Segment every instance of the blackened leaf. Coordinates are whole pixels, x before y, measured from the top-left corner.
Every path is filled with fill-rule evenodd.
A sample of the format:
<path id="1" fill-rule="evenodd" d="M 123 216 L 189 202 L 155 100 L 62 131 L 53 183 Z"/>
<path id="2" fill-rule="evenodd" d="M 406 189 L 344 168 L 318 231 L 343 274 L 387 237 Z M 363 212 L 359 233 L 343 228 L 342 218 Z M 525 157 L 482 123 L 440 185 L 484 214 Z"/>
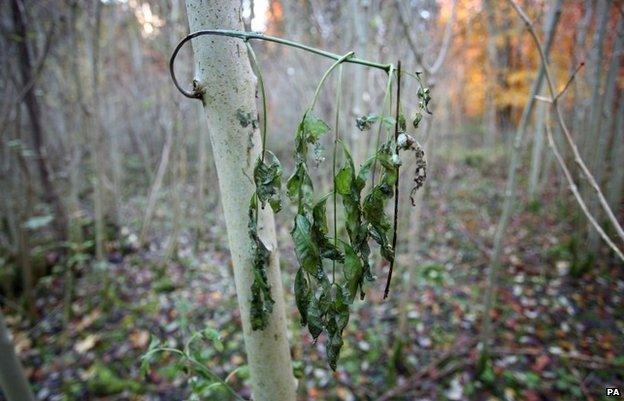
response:
<path id="1" fill-rule="evenodd" d="M 343 345 L 342 334 L 336 333 L 330 337 L 327 346 L 326 351 L 327 355 L 328 363 L 333 371 L 335 371 L 337 367 L 337 362 L 339 357 L 340 351 Z"/>
<path id="2" fill-rule="evenodd" d="M 300 161 L 297 164 L 296 170 L 287 182 L 287 195 L 293 200 L 299 200 L 299 209 L 301 212 L 305 208 L 309 208 L 312 202 L 313 194 L 313 185 L 311 179 L 308 174 L 306 166 L 304 162 Z"/>
<path id="3" fill-rule="evenodd" d="M 368 131 L 372 127 L 374 123 L 380 120 L 380 116 L 376 115 L 370 115 L 368 116 L 363 116 L 356 118 L 356 127 L 361 131 Z M 391 117 L 383 117 L 383 121 L 385 125 L 389 128 L 394 125 L 394 119 Z"/>
<path id="4" fill-rule="evenodd" d="M 267 150 L 265 154 L 264 162 L 260 156 L 254 169 L 254 180 L 256 187 L 256 192 L 259 200 L 264 208 L 265 203 L 269 202 L 274 212 L 278 213 L 281 209 L 281 200 L 280 195 L 281 179 L 283 172 L 280 162 L 274 154 Z"/>
<path id="5" fill-rule="evenodd" d="M 315 341 L 322 332 L 324 328 L 324 325 L 319 304 L 317 299 L 311 291 L 309 294 L 309 301 L 308 305 L 307 318 L 308 328 Z"/>
<path id="6" fill-rule="evenodd" d="M 274 300 L 272 299 L 267 274 L 267 268 L 269 264 L 270 256 L 270 252 L 258 236 L 257 232 L 256 217 L 258 210 L 257 194 L 253 193 L 250 203 L 248 215 L 249 220 L 248 225 L 249 234 L 252 242 L 253 262 L 253 281 L 251 287 L 251 296 L 250 319 L 253 330 L 263 330 L 268 323 L 269 314 L 272 312 Z"/>
<path id="7" fill-rule="evenodd" d="M 349 295 L 344 293 L 346 292 L 341 286 L 336 286 L 331 306 L 327 314 L 327 319 L 326 328 L 329 336 L 329 340 L 327 346 L 327 352 L 328 362 L 333 371 L 336 369 L 337 363 L 341 349 L 343 345 L 342 333 L 348 322 L 349 318 L 349 307 L 347 300 Z"/>
<path id="8" fill-rule="evenodd" d="M 348 296 L 349 302 L 353 302 L 358 290 L 362 283 L 364 273 L 362 263 L 359 257 L 353 248 L 349 245 L 345 243 L 344 246 L 345 257 L 343 266 L 344 276 L 346 281 L 345 286 L 348 292 Z"/>
<path id="9" fill-rule="evenodd" d="M 295 296 L 297 307 L 301 315 L 301 324 L 306 326 L 308 315 L 308 307 L 311 293 L 308 281 L 303 270 L 299 269 L 296 274 L 295 281 Z"/>

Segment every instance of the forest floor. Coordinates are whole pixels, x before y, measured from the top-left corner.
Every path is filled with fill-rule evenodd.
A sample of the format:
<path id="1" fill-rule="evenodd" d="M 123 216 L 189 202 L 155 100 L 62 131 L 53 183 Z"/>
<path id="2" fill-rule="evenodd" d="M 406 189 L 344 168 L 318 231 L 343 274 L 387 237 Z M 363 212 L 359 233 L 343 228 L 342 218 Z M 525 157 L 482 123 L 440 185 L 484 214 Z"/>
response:
<path id="1" fill-rule="evenodd" d="M 583 262 L 575 252 L 572 205 L 568 192 L 557 185 L 550 185 L 539 204 L 522 199 L 507 236 L 495 317 L 496 333 L 491 362 L 476 376 L 478 353 L 476 346 L 491 242 L 501 203 L 500 190 L 504 177 L 504 161 L 489 161 L 471 154 L 445 166 L 445 182 L 430 182 L 423 220 L 423 242 L 417 255 L 401 255 L 399 269 L 412 269 L 416 277 L 407 308 L 408 332 L 397 334 L 402 275 L 397 273 L 391 298 L 382 302 L 383 272 L 378 268 L 379 279 L 369 289 L 366 301 L 358 301 L 345 332 L 345 342 L 336 373 L 325 365 L 324 338 L 313 344 L 308 333 L 300 328 L 292 292 L 294 261 L 287 225 L 279 229 L 283 275 L 288 298 L 291 343 L 301 400 L 602 400 L 607 386 L 624 387 L 624 270 L 605 255 Z M 192 230 L 183 230 L 175 262 L 161 263 L 167 238 L 154 238 L 149 249 L 137 250 L 136 227 L 122 227 L 122 238 L 109 243 L 109 264 L 87 264 L 78 271 L 70 321 L 64 328 L 64 274 L 54 274 L 39 282 L 37 289 L 37 320 L 24 319 L 17 306 L 4 309 L 16 345 L 39 401 L 84 400 L 230 400 L 223 388 L 201 379 L 174 353 L 155 356 L 150 371 L 144 375 L 140 367 L 153 337 L 168 347 L 181 347 L 196 332 L 219 333 L 220 341 L 209 335 L 196 341 L 197 356 L 244 398 L 250 397 L 240 323 L 224 226 L 213 210 L 199 242 Z M 140 217 L 141 203 L 136 201 L 134 221 Z M 167 217 L 164 211 L 154 224 L 165 224 Z M 202 396 L 190 397 L 190 388 Z"/>

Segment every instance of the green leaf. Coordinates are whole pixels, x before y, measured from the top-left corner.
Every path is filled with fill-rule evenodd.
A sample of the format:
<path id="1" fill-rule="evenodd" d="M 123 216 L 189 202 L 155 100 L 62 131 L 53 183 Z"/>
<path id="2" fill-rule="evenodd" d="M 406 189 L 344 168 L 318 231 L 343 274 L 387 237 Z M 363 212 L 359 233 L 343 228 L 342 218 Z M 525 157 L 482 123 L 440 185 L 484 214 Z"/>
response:
<path id="1" fill-rule="evenodd" d="M 423 117 L 421 113 L 416 113 L 414 118 L 413 121 L 413 126 L 416 130 L 418 128 L 422 120 L 422 116 Z"/>
<path id="2" fill-rule="evenodd" d="M 203 338 L 211 343 L 218 352 L 223 352 L 224 350 L 224 345 L 222 341 L 221 342 L 221 337 L 218 331 L 212 328 L 207 327 L 203 330 L 201 334 Z"/>
<path id="3" fill-rule="evenodd" d="M 341 195 L 346 195 L 350 193 L 352 183 L 352 179 L 353 173 L 348 166 L 343 166 L 340 170 L 336 175 L 335 180 L 335 188 L 337 193 Z"/>
<path id="4" fill-rule="evenodd" d="M 325 275 L 322 270 L 320 251 L 317 245 L 312 239 L 311 224 L 309 220 L 302 214 L 298 214 L 295 219 L 295 224 L 291 233 L 294 242 L 296 255 L 300 265 L 307 272 L 317 278 L 321 278 Z"/>
<path id="5" fill-rule="evenodd" d="M 271 206 L 273 211 L 277 213 L 281 210 L 281 200 L 280 196 L 281 180 L 283 172 L 280 162 L 274 154 L 267 150 L 265 153 L 265 161 L 259 156 L 254 169 L 254 182 L 256 186 L 256 192 L 258 199 L 261 202 L 263 209 L 267 201 Z"/>
<path id="6" fill-rule="evenodd" d="M 314 143 L 318 141 L 321 137 L 327 133 L 330 129 L 329 125 L 319 118 L 308 111 L 304 116 L 302 123 L 303 127 L 303 132 L 308 143 Z"/>
<path id="7" fill-rule="evenodd" d="M 404 115 L 402 114 L 400 114 L 398 120 L 398 124 L 399 132 L 405 132 L 406 130 L 406 119 Z"/>
<path id="8" fill-rule="evenodd" d="M 344 256 L 340 250 L 336 246 L 327 236 L 328 229 L 327 225 L 326 208 L 326 201 L 328 196 L 324 196 L 313 208 L 313 215 L 312 232 L 313 240 L 318 246 L 322 257 L 328 259 L 342 262 L 344 260 Z"/>

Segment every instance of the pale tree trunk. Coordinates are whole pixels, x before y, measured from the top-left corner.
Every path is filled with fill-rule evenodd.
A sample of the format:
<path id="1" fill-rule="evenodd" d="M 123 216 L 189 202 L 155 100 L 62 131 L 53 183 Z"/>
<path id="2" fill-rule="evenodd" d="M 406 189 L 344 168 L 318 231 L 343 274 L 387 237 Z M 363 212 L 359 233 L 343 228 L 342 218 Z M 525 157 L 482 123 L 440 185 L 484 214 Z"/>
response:
<path id="1" fill-rule="evenodd" d="M 584 12 L 583 17 L 577 26 L 574 44 L 574 48 L 572 52 L 572 62 L 570 68 L 570 75 L 577 68 L 579 61 L 584 59 L 586 54 L 585 46 L 586 40 L 594 9 L 594 4 L 595 0 L 585 0 L 584 5 Z M 579 74 L 573 82 L 574 93 L 575 111 L 573 118 L 573 127 L 582 127 L 587 108 L 587 105 L 582 94 L 582 90 L 583 74 Z M 575 130 L 577 135 L 576 140 L 578 141 L 579 137 L 582 133 L 582 129 Z"/>
<path id="2" fill-rule="evenodd" d="M 487 41 L 488 70 L 487 85 L 488 91 L 485 97 L 486 102 L 485 109 L 486 130 L 485 135 L 485 145 L 492 148 L 496 142 L 496 138 L 498 129 L 497 124 L 497 108 L 494 94 L 497 87 L 498 61 L 498 51 L 496 42 L 496 38 L 498 31 L 495 16 L 494 7 L 491 0 L 484 0 L 484 6 L 486 15 Z"/>
<path id="3" fill-rule="evenodd" d="M 293 374 L 287 334 L 284 297 L 278 261 L 274 219 L 269 207 L 260 213 L 259 236 L 272 252 L 271 262 L 267 269 L 268 280 L 275 303 L 267 327 L 263 330 L 252 331 L 250 317 L 251 285 L 253 281 L 253 258 L 252 243 L 248 230 L 247 212 L 254 187 L 248 177 L 253 176 L 253 166 L 260 152 L 260 132 L 250 124 L 244 128 L 237 117 L 237 110 L 257 116 L 257 108 L 255 98 L 256 80 L 252 72 L 245 46 L 240 40 L 227 38 L 203 38 L 193 42 L 196 77 L 197 84 L 204 92 L 203 100 L 218 178 L 234 271 L 235 282 L 251 379 L 253 399 L 257 401 L 294 401 L 296 384 Z M 190 31 L 220 28 L 242 30 L 242 22 L 240 14 L 240 0 L 186 0 Z"/>
<path id="4" fill-rule="evenodd" d="M 541 172 L 544 143 L 544 123 L 547 110 L 547 106 L 544 102 L 540 102 L 537 107 L 536 120 L 534 126 L 535 136 L 533 140 L 532 146 L 528 193 L 531 200 L 535 198 L 538 187 L 539 177 Z M 548 23 L 548 15 L 544 19 L 544 37 L 550 37 L 550 31 L 551 27 Z M 539 93 L 543 92 L 543 83 L 540 88 Z"/>
<path id="5" fill-rule="evenodd" d="M 80 186 L 82 155 L 81 142 L 85 133 L 83 127 L 84 111 L 82 80 L 80 72 L 79 57 L 72 57 L 70 63 L 71 72 L 75 80 L 76 90 L 76 101 L 78 109 L 73 115 L 74 123 L 71 133 L 71 141 L 70 182 L 69 200 L 68 201 L 70 216 L 70 224 L 69 241 L 75 244 L 82 244 L 84 240 L 81 223 L 81 212 L 79 196 Z M 64 282 L 64 310 L 63 323 L 65 328 L 68 328 L 71 317 L 71 306 L 73 293 L 74 279 L 74 268 L 71 264 L 67 263 L 65 267 Z M 79 7 L 78 3 L 72 3 L 71 7 L 69 24 L 70 42 L 75 52 L 79 52 L 79 43 L 78 39 L 79 33 L 78 27 Z"/>
<path id="6" fill-rule="evenodd" d="M 92 104 L 93 108 L 91 111 L 92 115 L 91 122 L 92 126 L 91 153 L 95 175 L 93 182 L 94 212 L 94 217 L 96 257 L 97 261 L 103 261 L 104 257 L 104 212 L 103 187 L 105 179 L 104 162 L 102 148 L 103 142 L 101 120 L 99 106 L 99 63 L 101 20 L 102 4 L 98 0 L 95 4 L 92 39 L 92 66 L 91 74 L 93 95 Z"/>
<path id="7" fill-rule="evenodd" d="M 172 163 L 170 188 L 173 212 L 172 224 L 173 224 L 171 235 L 166 248 L 165 255 L 165 263 L 173 258 L 176 259 L 179 233 L 182 225 L 182 221 L 183 213 L 181 205 L 181 191 L 183 190 L 186 179 L 186 135 L 178 135 L 178 127 L 174 122 L 174 127 L 173 158 Z M 179 1 L 173 0 L 171 4 L 169 37 L 170 47 L 175 46 L 175 28 L 177 25 L 179 17 Z M 177 108 L 179 107 L 177 102 L 173 102 L 173 106 Z M 183 133 L 186 132 L 183 126 L 179 131 Z M 173 113 L 174 117 L 177 114 Z"/>
<path id="8" fill-rule="evenodd" d="M 624 19 L 620 19 L 618 24 L 614 42 L 610 64 L 605 83 L 605 91 L 601 99 L 603 100 L 593 107 L 600 107 L 597 113 L 601 122 L 594 132 L 597 142 L 594 152 L 593 159 L 589 161 L 593 167 L 592 171 L 598 185 L 601 185 L 604 175 L 606 165 L 605 161 L 607 157 L 607 147 L 614 124 L 613 111 L 617 86 L 616 81 L 620 72 L 621 62 L 622 48 L 624 40 Z M 600 243 L 600 237 L 597 231 L 591 228 L 588 234 L 588 248 L 590 253 L 596 254 Z M 604 215 L 598 201 L 595 197 L 591 197 L 589 203 L 589 209 L 599 222 Z M 614 167 L 616 169 L 622 169 L 622 165 Z"/>
<path id="9" fill-rule="evenodd" d="M 515 200 L 516 178 L 521 156 L 522 143 L 535 102 L 535 98 L 542 84 L 545 73 L 545 65 L 541 63 L 537 76 L 533 84 L 528 101 L 524 109 L 514 137 L 513 147 L 512 147 L 507 179 L 504 202 L 500 219 L 495 234 L 494 245 L 487 278 L 487 286 L 485 292 L 482 330 L 481 331 L 481 342 L 482 350 L 480 362 L 480 368 L 483 364 L 489 357 L 489 347 L 492 336 L 492 320 L 491 313 L 494 306 L 496 292 L 498 287 L 498 272 L 500 268 L 504 241 L 508 225 L 514 210 Z M 563 0 L 558 0 L 552 6 L 547 26 L 549 34 L 545 39 L 545 46 L 544 51 L 547 57 L 550 52 L 555 34 L 556 28 L 560 15 Z"/>
<path id="10" fill-rule="evenodd" d="M 530 200 L 535 200 L 538 194 L 538 189 L 539 179 L 542 169 L 543 153 L 544 143 L 545 117 L 547 112 L 547 105 L 541 102 L 537 107 L 536 120 L 534 127 L 535 135 L 532 146 L 529 180 L 529 184 L 528 193 Z"/>
<path id="11" fill-rule="evenodd" d="M 177 258 L 178 241 L 183 222 L 184 215 L 182 207 L 182 193 L 184 189 L 186 181 L 186 165 L 187 161 L 186 152 L 186 145 L 185 136 L 176 135 L 174 142 L 172 174 L 172 181 L 170 187 L 172 201 L 173 217 L 172 222 L 173 226 L 171 236 L 165 254 L 165 261 Z"/>
<path id="12" fill-rule="evenodd" d="M 8 329 L 5 323 L 4 317 L 0 311 L 0 387 L 8 401 L 35 401 L 34 396 L 30 388 L 21 364 L 15 352 Z"/>
<path id="13" fill-rule="evenodd" d="M 610 207 L 615 211 L 619 209 L 623 199 L 624 181 L 624 168 L 621 167 L 624 165 L 624 100 L 621 96 L 615 129 L 615 135 L 611 152 L 611 163 L 612 171 L 608 188 L 608 198 Z"/>
<path id="14" fill-rule="evenodd" d="M 159 193 L 169 162 L 173 139 L 173 129 L 170 124 L 164 124 L 164 130 L 166 134 L 165 142 L 163 146 L 160 160 L 155 177 L 150 189 L 146 208 L 139 237 L 139 244 L 141 247 L 146 245 L 147 236 L 155 208 Z"/>
<path id="15" fill-rule="evenodd" d="M 602 68 L 602 64 L 604 56 L 604 43 L 611 5 L 611 0 L 597 0 L 596 28 L 592 45 L 592 50 L 588 64 L 590 79 L 589 83 L 591 91 L 589 119 L 585 121 L 584 131 L 585 135 L 582 139 L 580 149 L 585 151 L 583 158 L 588 160 L 590 171 L 593 171 L 591 164 L 594 147 L 596 144 L 595 139 L 600 128 L 602 107 L 601 86 Z"/>

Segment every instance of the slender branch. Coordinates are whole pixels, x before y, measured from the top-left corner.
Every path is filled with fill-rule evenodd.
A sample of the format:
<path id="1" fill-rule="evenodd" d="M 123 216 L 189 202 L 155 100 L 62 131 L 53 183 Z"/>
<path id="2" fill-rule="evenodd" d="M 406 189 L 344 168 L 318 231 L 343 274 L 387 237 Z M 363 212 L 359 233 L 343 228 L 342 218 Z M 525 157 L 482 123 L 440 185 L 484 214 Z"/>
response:
<path id="1" fill-rule="evenodd" d="M 206 35 L 231 37 L 240 39 L 246 42 L 250 40 L 260 40 L 272 42 L 306 51 L 312 53 L 335 60 L 340 60 L 343 56 L 286 39 L 262 34 L 257 32 L 246 32 L 234 30 L 213 29 L 209 30 L 201 30 L 190 34 L 185 37 L 178 43 L 173 52 L 169 64 L 170 74 L 174 84 L 179 91 L 186 97 L 191 98 L 200 99 L 204 94 L 196 88 L 193 92 L 188 92 L 180 86 L 174 72 L 174 65 L 177 55 L 186 42 L 198 37 Z M 387 72 L 391 70 L 391 64 L 385 64 L 373 62 L 355 57 L 342 61 L 381 69 Z"/>
<path id="2" fill-rule="evenodd" d="M 390 263 L 388 275 L 383 297 L 385 300 L 388 296 L 392 277 L 394 262 L 396 259 L 396 245 L 397 241 L 398 219 L 399 197 L 399 189 L 400 177 L 399 173 L 400 163 L 397 163 L 396 170 L 396 179 L 394 195 L 394 208 L 392 249 L 395 254 Z M 395 124 L 394 136 L 395 144 L 395 154 L 398 155 L 399 153 L 398 137 L 399 133 L 400 94 L 401 86 L 401 61 L 399 60 L 397 64 L 397 97 L 396 101 Z"/>
<path id="3" fill-rule="evenodd" d="M 563 119 L 562 113 L 558 105 L 556 92 L 545 54 L 532 22 L 515 0 L 507 0 L 512 6 L 524 22 L 539 51 L 540 57 L 544 66 L 544 71 L 548 84 L 548 88 L 553 101 L 553 107 L 559 123 L 566 139 L 573 152 L 575 162 L 580 168 L 591 186 L 595 191 L 603 208 L 621 240 L 624 241 L 624 230 L 618 221 L 608 203 L 598 184 L 586 165 L 581 156 L 569 130 L 568 129 Z"/>
<path id="4" fill-rule="evenodd" d="M 624 256 L 598 223 L 588 209 L 578 190 L 578 188 L 574 181 L 572 176 L 554 142 L 550 126 L 547 121 L 546 129 L 549 146 L 552 150 L 558 163 L 562 169 L 567 180 L 570 188 L 583 212 L 598 232 L 603 239 L 618 256 L 618 257 L 624 261 Z"/>
<path id="5" fill-rule="evenodd" d="M 580 70 L 585 64 L 584 62 L 581 62 L 573 72 L 570 76 L 563 89 L 557 94 L 553 100 L 553 102 L 556 101 L 565 93 L 569 86 L 575 78 L 577 74 Z"/>
<path id="6" fill-rule="evenodd" d="M 567 90 L 569 86 L 575 78 L 577 74 L 580 70 L 585 64 L 584 62 L 581 62 L 572 73 L 570 76 L 563 89 L 556 95 L 554 99 L 552 98 L 538 95 L 534 96 L 535 99 L 543 102 L 552 104 L 553 103 L 559 99 Z"/>

